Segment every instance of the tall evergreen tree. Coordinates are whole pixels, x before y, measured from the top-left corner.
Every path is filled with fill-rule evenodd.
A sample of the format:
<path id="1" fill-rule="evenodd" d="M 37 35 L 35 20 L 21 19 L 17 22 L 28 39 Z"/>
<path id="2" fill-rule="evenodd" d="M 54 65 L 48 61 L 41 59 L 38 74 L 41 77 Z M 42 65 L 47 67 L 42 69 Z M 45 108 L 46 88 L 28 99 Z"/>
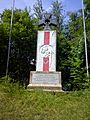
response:
<path id="1" fill-rule="evenodd" d="M 79 11 L 76 13 L 70 13 L 70 19 L 68 25 L 69 23 L 68 27 L 69 25 L 68 34 L 68 38 L 66 38 L 70 41 L 68 41 L 71 49 L 69 56 L 68 55 L 70 66 L 69 65 L 70 69 L 70 81 L 73 87 L 71 87 L 75 89 L 79 89 L 84 85 L 81 85 L 85 82 L 87 82 L 86 77 L 87 76 L 83 73 L 87 73 L 85 71 L 85 66 L 84 61 L 85 61 L 84 57 L 85 53 L 84 48 L 84 44 L 83 29 L 82 13 L 83 12 Z"/>
<path id="2" fill-rule="evenodd" d="M 58 31 L 61 31 L 62 27 L 63 18 L 62 13 L 62 6 L 61 2 L 60 2 L 57 0 L 56 0 L 52 2 L 52 10 L 51 11 L 53 15 L 56 19 Z"/>
<path id="3" fill-rule="evenodd" d="M 36 0 L 38 1 L 34 4 L 33 8 L 35 16 L 39 19 L 43 18 L 42 17 L 42 14 L 44 10 L 42 4 L 42 0 Z"/>

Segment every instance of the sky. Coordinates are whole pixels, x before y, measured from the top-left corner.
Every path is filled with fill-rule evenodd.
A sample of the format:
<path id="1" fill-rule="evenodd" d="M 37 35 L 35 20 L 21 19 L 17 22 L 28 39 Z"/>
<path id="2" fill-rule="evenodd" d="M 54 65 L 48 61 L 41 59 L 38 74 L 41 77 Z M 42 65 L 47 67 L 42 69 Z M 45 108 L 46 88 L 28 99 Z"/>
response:
<path id="1" fill-rule="evenodd" d="M 76 11 L 80 9 L 82 5 L 81 4 L 81 0 L 60 0 L 58 1 L 62 1 L 63 8 L 66 12 L 69 11 Z M 18 8 L 23 9 L 27 6 L 28 8 L 30 6 L 32 10 L 33 8 L 33 3 L 34 5 L 37 0 L 15 0 L 15 7 Z M 14 0 L 0 0 L 0 13 L 2 13 L 2 12 L 5 8 L 10 9 L 11 9 L 12 5 L 12 1 Z M 55 1 L 53 0 L 42 0 L 42 3 L 45 10 L 48 10 L 50 8 L 52 1 Z"/>

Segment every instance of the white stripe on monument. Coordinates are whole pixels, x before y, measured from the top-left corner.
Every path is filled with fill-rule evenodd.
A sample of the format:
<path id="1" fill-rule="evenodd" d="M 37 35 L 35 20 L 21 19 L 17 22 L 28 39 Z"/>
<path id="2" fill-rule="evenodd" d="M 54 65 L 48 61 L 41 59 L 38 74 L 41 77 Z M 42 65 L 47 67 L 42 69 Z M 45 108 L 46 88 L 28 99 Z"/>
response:
<path id="1" fill-rule="evenodd" d="M 40 48 L 44 43 L 44 32 L 42 31 L 38 31 L 37 45 L 37 58 L 36 71 L 43 71 L 43 58 L 41 54 L 40 53 Z"/>
<path id="2" fill-rule="evenodd" d="M 50 31 L 50 40 L 51 52 L 50 50 L 51 54 L 49 58 L 50 62 L 49 67 L 49 71 L 53 71 L 52 72 L 56 71 L 56 31 Z"/>

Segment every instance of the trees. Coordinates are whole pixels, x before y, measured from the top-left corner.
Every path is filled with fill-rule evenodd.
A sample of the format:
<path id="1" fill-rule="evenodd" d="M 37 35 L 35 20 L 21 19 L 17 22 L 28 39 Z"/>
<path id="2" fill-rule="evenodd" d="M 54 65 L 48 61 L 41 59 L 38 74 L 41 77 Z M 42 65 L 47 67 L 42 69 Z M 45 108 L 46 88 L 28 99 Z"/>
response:
<path id="1" fill-rule="evenodd" d="M 61 31 L 62 27 L 63 18 L 62 13 L 62 6 L 61 2 L 60 2 L 57 0 L 55 1 L 53 1 L 52 4 L 52 10 L 51 11 L 53 15 L 56 19 L 57 27 L 58 31 Z"/>
<path id="2" fill-rule="evenodd" d="M 6 29 L 4 29 L 4 25 L 2 24 L 0 24 L 0 76 L 5 76 L 6 60 L 7 54 L 7 49 L 8 37 L 8 33 L 6 33 Z"/>
<path id="3" fill-rule="evenodd" d="M 35 3 L 33 7 L 35 16 L 39 19 L 43 18 L 42 17 L 42 14 L 44 10 L 42 4 L 42 0 L 37 0 L 37 1 L 36 5 Z"/>
<path id="4" fill-rule="evenodd" d="M 85 66 L 86 66 L 85 63 L 85 53 L 84 42 L 83 29 L 83 25 L 82 14 L 81 10 L 76 13 L 72 13 L 70 14 L 70 18 L 68 26 L 69 26 L 68 33 L 68 38 L 71 49 L 70 54 L 68 57 L 69 57 L 70 67 L 70 81 L 73 86 L 73 88 L 78 89 L 76 88 L 80 89 L 83 85 L 83 83 L 87 83 L 86 73 Z"/>
<path id="5" fill-rule="evenodd" d="M 28 11 L 25 10 L 15 9 L 14 13 L 13 26 L 12 32 L 11 49 L 10 56 L 9 71 L 9 75 L 14 78 L 20 80 L 18 81 L 27 79 L 27 77 L 29 73 L 30 69 L 32 69 L 32 66 L 30 66 L 30 60 L 32 60 L 36 55 L 35 56 L 36 51 L 35 53 L 36 47 L 36 28 L 34 26 L 34 20 L 31 19 L 29 15 Z M 2 17 L 3 25 L 2 23 L 3 29 L 1 35 L 4 35 L 4 31 L 6 36 L 7 34 L 7 38 L 2 39 L 1 41 L 4 42 L 4 46 L 6 46 L 6 50 L 4 50 L 6 51 L 2 54 L 6 55 L 6 56 L 0 59 L 4 62 L 3 63 L 5 66 L 6 64 L 7 52 L 8 39 L 9 29 L 10 20 L 11 12 L 10 10 L 5 10 L 2 15 Z M 5 74 L 6 67 L 4 66 L 4 76 Z M 3 50 L 3 46 L 2 49 L 0 50 Z M 0 56 L 2 56 L 1 53 Z"/>
<path id="6" fill-rule="evenodd" d="M 90 72 L 90 1 L 88 0 L 86 0 L 84 1 L 85 5 L 84 3 L 85 7 L 85 16 L 86 26 L 87 40 L 87 45 L 88 55 L 89 69 L 89 74 Z"/>

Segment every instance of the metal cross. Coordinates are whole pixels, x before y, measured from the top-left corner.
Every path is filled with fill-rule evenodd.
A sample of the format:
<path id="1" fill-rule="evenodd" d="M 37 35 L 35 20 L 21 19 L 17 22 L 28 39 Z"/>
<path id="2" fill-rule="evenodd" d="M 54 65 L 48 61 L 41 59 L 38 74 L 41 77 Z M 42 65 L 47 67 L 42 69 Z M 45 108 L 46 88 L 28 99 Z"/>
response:
<path id="1" fill-rule="evenodd" d="M 56 23 L 55 19 L 52 19 L 52 14 L 46 12 L 46 14 L 45 12 L 42 16 L 42 18 L 43 19 L 39 20 L 39 26 L 38 24 L 39 27 L 42 26 L 44 27 L 44 30 L 50 30 L 51 28 L 51 26 L 55 26 L 56 28 Z"/>

